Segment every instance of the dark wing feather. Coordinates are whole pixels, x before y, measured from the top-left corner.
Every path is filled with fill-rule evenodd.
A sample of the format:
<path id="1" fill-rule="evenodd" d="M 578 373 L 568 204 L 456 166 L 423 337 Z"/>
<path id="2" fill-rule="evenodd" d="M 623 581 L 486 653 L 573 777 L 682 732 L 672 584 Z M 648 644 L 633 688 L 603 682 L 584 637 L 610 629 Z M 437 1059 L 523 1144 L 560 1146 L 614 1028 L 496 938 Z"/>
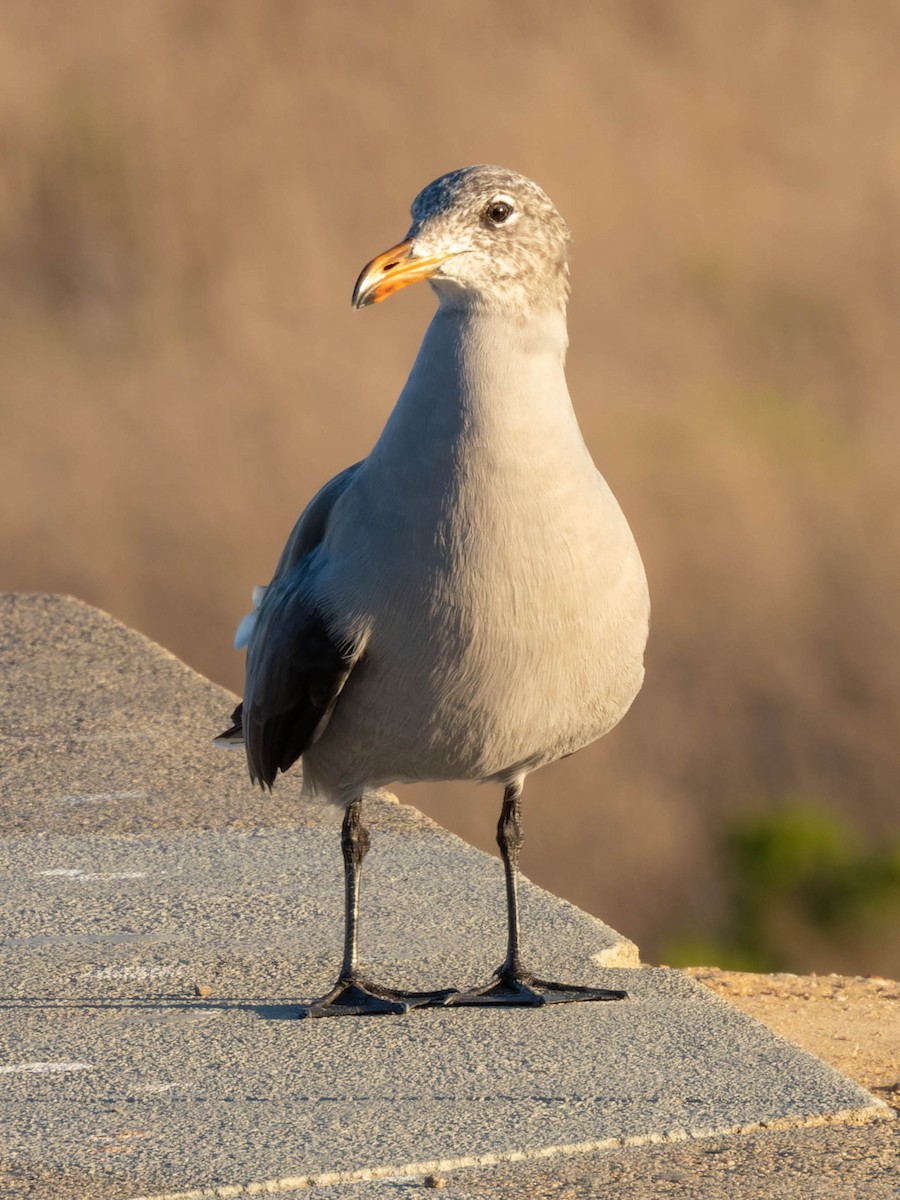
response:
<path id="1" fill-rule="evenodd" d="M 243 704 L 241 701 L 231 714 L 232 725 L 214 739 L 214 744 L 220 747 L 229 748 L 236 748 L 243 745 Z"/>
<path id="2" fill-rule="evenodd" d="M 322 542 L 332 509 L 342 494 L 350 486 L 365 460 L 361 460 L 340 472 L 324 485 L 311 500 L 295 524 L 281 554 L 271 582 L 275 584 Z"/>
<path id="3" fill-rule="evenodd" d="M 232 717 L 234 728 L 221 737 L 235 741 L 242 730 L 251 779 L 270 789 L 279 771 L 287 771 L 324 729 L 341 692 L 364 647 L 336 634 L 312 599 L 308 585 L 333 506 L 353 480 L 363 463 L 357 463 L 340 473 L 320 490 L 298 520 L 282 553 L 272 581 L 262 600 L 249 641 L 244 700 Z"/>
<path id="4" fill-rule="evenodd" d="M 242 719 L 245 745 L 251 778 L 270 789 L 278 771 L 285 772 L 322 733 L 340 693 L 360 655 L 362 648 L 332 636 L 321 613 L 310 605 L 304 594 L 301 568 L 298 578 L 289 578 L 272 587 L 262 605 L 248 653 L 247 674 Z"/>

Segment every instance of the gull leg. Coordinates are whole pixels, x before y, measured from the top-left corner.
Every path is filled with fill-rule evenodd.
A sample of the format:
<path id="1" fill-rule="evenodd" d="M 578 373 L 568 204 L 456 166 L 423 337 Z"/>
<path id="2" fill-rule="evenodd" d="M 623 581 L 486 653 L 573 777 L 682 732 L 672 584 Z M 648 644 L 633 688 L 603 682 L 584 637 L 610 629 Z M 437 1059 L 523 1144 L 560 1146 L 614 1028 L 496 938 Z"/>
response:
<path id="1" fill-rule="evenodd" d="M 517 781 L 506 786 L 497 833 L 497 839 L 505 869 L 507 908 L 507 953 L 492 982 L 480 988 L 451 994 L 444 1003 L 449 1006 L 465 1005 L 476 1006 L 541 1006 L 550 1004 L 594 1000 L 618 1000 L 627 998 L 626 992 L 565 984 L 538 978 L 523 967 L 520 955 L 520 933 L 518 891 L 519 873 L 518 866 L 520 850 L 523 843 L 521 808 L 522 782 Z"/>
<path id="2" fill-rule="evenodd" d="M 300 1009 L 299 1017 L 405 1013 L 412 1008 L 443 1002 L 451 993 L 447 991 L 435 992 L 404 992 L 376 985 L 362 977 L 358 968 L 358 934 L 359 900 L 361 866 L 370 846 L 369 832 L 362 820 L 362 799 L 350 803 L 346 810 L 342 827 L 342 848 L 345 884 L 345 926 L 343 959 L 338 980 L 330 992 Z"/>

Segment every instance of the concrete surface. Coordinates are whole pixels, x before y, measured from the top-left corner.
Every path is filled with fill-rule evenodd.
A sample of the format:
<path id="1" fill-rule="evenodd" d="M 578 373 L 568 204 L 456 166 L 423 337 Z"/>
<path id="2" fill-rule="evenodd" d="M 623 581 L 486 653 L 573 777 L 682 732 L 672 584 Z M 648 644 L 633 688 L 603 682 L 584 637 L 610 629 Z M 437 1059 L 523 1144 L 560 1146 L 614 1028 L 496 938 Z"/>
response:
<path id="1" fill-rule="evenodd" d="M 59 597 L 1 597 L 0 602 L 2 805 L 0 816 L 3 934 L 0 944 L 0 1107 L 7 1178 L 31 1180 L 29 1195 L 87 1197 L 283 1194 L 315 1182 L 335 1195 L 401 1194 L 402 1179 L 463 1167 L 593 1152 L 759 1129 L 878 1119 L 888 1110 L 868 1093 L 676 971 L 627 968 L 637 962 L 635 947 L 596 920 L 530 885 L 524 893 L 528 957 L 540 971 L 629 990 L 628 1002 L 527 1010 L 418 1011 L 404 1017 L 298 1022 L 293 1007 L 329 984 L 339 958 L 341 887 L 337 812 L 300 803 L 290 778 L 270 798 L 251 790 L 238 757 L 209 747 L 234 699 L 149 642 L 85 605 Z M 381 979 L 410 986 L 458 985 L 483 977 L 500 958 L 504 938 L 500 863 L 464 845 L 408 808 L 375 798 L 373 843 L 363 882 L 363 958 Z"/>

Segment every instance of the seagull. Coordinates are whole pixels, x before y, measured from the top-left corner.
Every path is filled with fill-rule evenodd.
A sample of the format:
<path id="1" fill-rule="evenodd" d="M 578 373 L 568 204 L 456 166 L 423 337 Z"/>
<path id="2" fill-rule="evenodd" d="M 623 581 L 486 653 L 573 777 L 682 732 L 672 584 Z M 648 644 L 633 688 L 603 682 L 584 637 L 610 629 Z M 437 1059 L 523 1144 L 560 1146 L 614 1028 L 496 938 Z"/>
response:
<path id="1" fill-rule="evenodd" d="M 405 385 L 370 455 L 332 478 L 312 499 L 293 528 L 268 587 L 254 590 L 255 610 L 240 623 L 237 643 L 247 645 L 245 694 L 219 744 L 244 744 L 251 779 L 265 789 L 301 759 L 304 794 L 323 796 L 344 808 L 341 842 L 345 877 L 344 953 L 338 979 L 329 994 L 303 1007 L 301 1016 L 404 1012 L 426 1006 L 527 1005 L 624 998 L 626 993 L 539 979 L 521 963 L 518 894 L 522 789 L 527 775 L 594 742 L 620 722 L 641 687 L 649 618 L 648 590 L 641 557 L 626 519 L 584 444 L 565 381 L 570 230 L 542 188 L 512 170 L 480 164 L 453 171 L 430 183 L 413 202 L 408 235 L 363 268 L 352 295 L 355 310 L 374 304 L 425 278 L 439 301 Z M 364 817 L 364 793 L 392 782 L 471 780 L 503 786 L 497 836 L 507 884 L 507 954 L 491 980 L 479 988 L 407 993 L 375 984 L 360 971 L 357 948 L 360 872 L 370 841 Z"/>

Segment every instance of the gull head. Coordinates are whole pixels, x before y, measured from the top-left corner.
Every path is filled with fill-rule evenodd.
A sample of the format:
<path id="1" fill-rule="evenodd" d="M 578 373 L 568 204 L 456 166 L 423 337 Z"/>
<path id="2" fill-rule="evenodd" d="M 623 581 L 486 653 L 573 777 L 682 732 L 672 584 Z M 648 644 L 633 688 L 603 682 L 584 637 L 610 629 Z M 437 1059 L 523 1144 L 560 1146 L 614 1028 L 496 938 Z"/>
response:
<path id="1" fill-rule="evenodd" d="M 571 231 L 543 190 L 524 176 L 498 166 L 480 165 L 455 170 L 430 183 L 415 199 L 411 208 L 412 224 L 403 241 L 373 259 L 362 271 L 353 292 L 353 306 L 358 309 L 380 301 L 416 280 L 427 279 L 445 306 L 502 310 L 521 313 L 545 309 L 565 310 L 569 289 L 568 251 Z"/>

